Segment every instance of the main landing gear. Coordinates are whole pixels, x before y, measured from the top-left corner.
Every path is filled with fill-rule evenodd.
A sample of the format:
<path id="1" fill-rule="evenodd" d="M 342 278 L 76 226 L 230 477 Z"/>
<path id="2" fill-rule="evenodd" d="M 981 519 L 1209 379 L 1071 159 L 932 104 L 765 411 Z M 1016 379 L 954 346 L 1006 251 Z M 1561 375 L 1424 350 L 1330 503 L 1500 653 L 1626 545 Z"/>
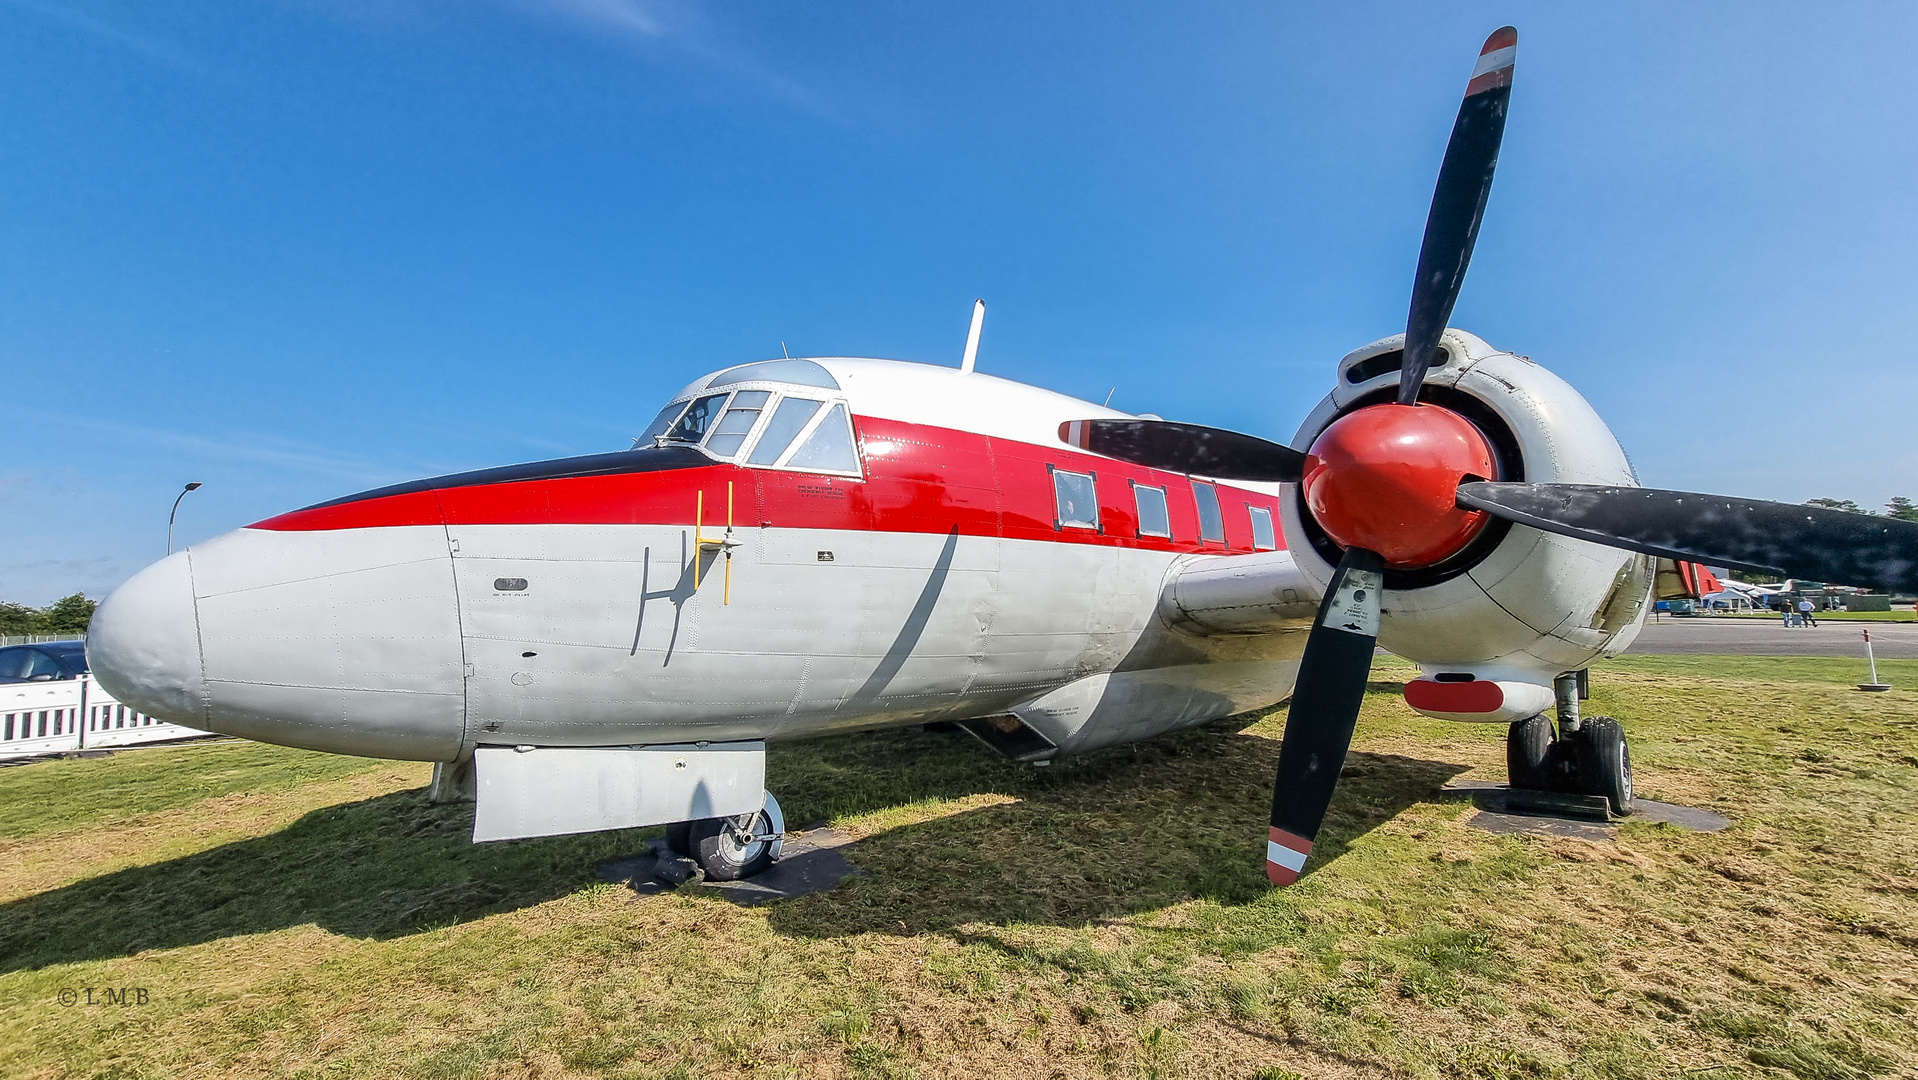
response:
<path id="1" fill-rule="evenodd" d="M 666 827 L 665 842 L 674 854 L 693 859 L 698 863 L 707 881 L 735 881 L 754 876 L 767 869 L 779 855 L 785 829 L 783 815 L 775 798 L 767 791 L 762 809 L 751 814 L 676 823 Z"/>
<path id="2" fill-rule="evenodd" d="M 1508 734 L 1508 770 L 1512 789 L 1604 797 L 1613 815 L 1628 815 L 1633 809 L 1632 772 L 1628 745 L 1620 724 L 1610 716 L 1581 717 L 1579 703 L 1586 685 L 1584 671 L 1559 676 L 1555 682 L 1557 723 L 1556 738 L 1553 720 L 1542 714 L 1511 724 Z"/>

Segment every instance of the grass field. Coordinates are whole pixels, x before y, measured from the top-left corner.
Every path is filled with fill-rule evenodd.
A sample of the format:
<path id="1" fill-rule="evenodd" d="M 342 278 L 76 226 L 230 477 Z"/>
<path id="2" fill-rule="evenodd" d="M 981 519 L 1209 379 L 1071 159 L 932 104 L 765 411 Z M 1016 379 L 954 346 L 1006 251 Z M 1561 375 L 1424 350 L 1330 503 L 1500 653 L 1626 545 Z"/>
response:
<path id="1" fill-rule="evenodd" d="M 1633 656 L 1595 670 L 1592 711 L 1619 715 L 1630 732 L 1643 795 L 1722 811 L 1734 824 L 1718 835 L 1628 823 L 1613 843 L 1499 836 L 1466 827 L 1472 808 L 1438 791 L 1455 775 L 1503 779 L 1502 731 L 1418 719 L 1396 697 L 1409 665 L 1381 662 L 1327 830 L 1301 884 L 1280 892 L 1263 885 L 1262 844 L 1283 709 L 1042 770 L 1008 764 L 963 737 L 905 731 L 774 747 L 768 771 L 793 823 L 827 820 L 862 837 L 852 856 L 870 876 L 828 893 L 747 910 L 693 888 L 646 899 L 596 880 L 598 862 L 639 849 L 644 832 L 470 846 L 470 807 L 430 807 L 422 796 L 429 768 L 222 742 L 0 769 L 0 1072 L 17 1076 L 684 1076 L 1773 1077 L 1821 1080 L 1918 1075 L 1918 692 L 1918 661 L 1882 662 L 1892 694 L 1855 693 L 1855 661 Z"/>

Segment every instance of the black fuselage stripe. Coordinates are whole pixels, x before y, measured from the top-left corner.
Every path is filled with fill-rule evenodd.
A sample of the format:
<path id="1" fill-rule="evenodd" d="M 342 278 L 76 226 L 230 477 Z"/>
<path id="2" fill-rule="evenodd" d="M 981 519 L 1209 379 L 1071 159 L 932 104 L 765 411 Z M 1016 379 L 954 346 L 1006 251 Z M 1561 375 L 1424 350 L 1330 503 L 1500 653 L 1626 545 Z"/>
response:
<path id="1" fill-rule="evenodd" d="M 651 447 L 640 449 L 516 464 L 422 479 L 365 491 L 305 507 L 301 510 L 315 510 L 389 497 L 456 488 L 545 480 L 668 471 L 715 465 L 720 463 L 691 447 Z"/>

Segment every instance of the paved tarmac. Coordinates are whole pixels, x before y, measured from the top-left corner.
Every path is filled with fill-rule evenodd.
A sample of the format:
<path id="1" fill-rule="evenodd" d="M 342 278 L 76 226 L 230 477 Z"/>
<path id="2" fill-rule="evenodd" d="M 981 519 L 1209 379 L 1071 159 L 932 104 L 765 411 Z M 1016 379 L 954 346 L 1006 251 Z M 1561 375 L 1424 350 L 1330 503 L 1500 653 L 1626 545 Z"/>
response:
<path id="1" fill-rule="evenodd" d="M 1703 617 L 1669 618 L 1647 623 L 1628 652 L 1659 654 L 1717 654 L 1774 656 L 1865 656 L 1861 630 L 1870 627 L 1874 651 L 1879 658 L 1918 658 L 1918 622 L 1871 622 L 1824 620 L 1816 627 L 1784 627 L 1780 619 L 1744 619 Z"/>

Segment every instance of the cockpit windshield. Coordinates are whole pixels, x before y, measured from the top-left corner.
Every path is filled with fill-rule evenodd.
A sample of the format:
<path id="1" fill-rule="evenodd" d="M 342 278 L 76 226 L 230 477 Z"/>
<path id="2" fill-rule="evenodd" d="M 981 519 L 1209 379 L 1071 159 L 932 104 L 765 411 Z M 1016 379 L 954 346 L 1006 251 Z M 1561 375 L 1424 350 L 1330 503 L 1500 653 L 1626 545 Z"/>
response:
<path id="1" fill-rule="evenodd" d="M 720 373 L 706 382 L 707 392 L 666 405 L 634 442 L 634 447 L 678 445 L 697 446 L 716 458 L 758 467 L 858 475 L 862 471 L 846 403 L 828 400 L 838 384 L 825 369 L 810 361 L 784 360 L 747 365 Z M 725 390 L 720 388 L 746 382 L 763 384 L 775 380 L 792 384 L 790 388 Z"/>
<path id="2" fill-rule="evenodd" d="M 716 456 L 733 457 L 757 424 L 761 411 L 771 395 L 770 391 L 756 390 L 745 390 L 734 393 L 728 407 L 705 446 Z"/>
<path id="3" fill-rule="evenodd" d="M 642 433 L 634 439 L 634 449 L 654 443 L 657 437 L 664 434 L 667 430 L 686 408 L 687 401 L 675 401 L 664 407 Z"/>
<path id="4" fill-rule="evenodd" d="M 663 441 L 698 444 L 705 438 L 728 395 L 723 393 L 707 395 L 694 399 L 684 412 L 664 434 Z"/>

